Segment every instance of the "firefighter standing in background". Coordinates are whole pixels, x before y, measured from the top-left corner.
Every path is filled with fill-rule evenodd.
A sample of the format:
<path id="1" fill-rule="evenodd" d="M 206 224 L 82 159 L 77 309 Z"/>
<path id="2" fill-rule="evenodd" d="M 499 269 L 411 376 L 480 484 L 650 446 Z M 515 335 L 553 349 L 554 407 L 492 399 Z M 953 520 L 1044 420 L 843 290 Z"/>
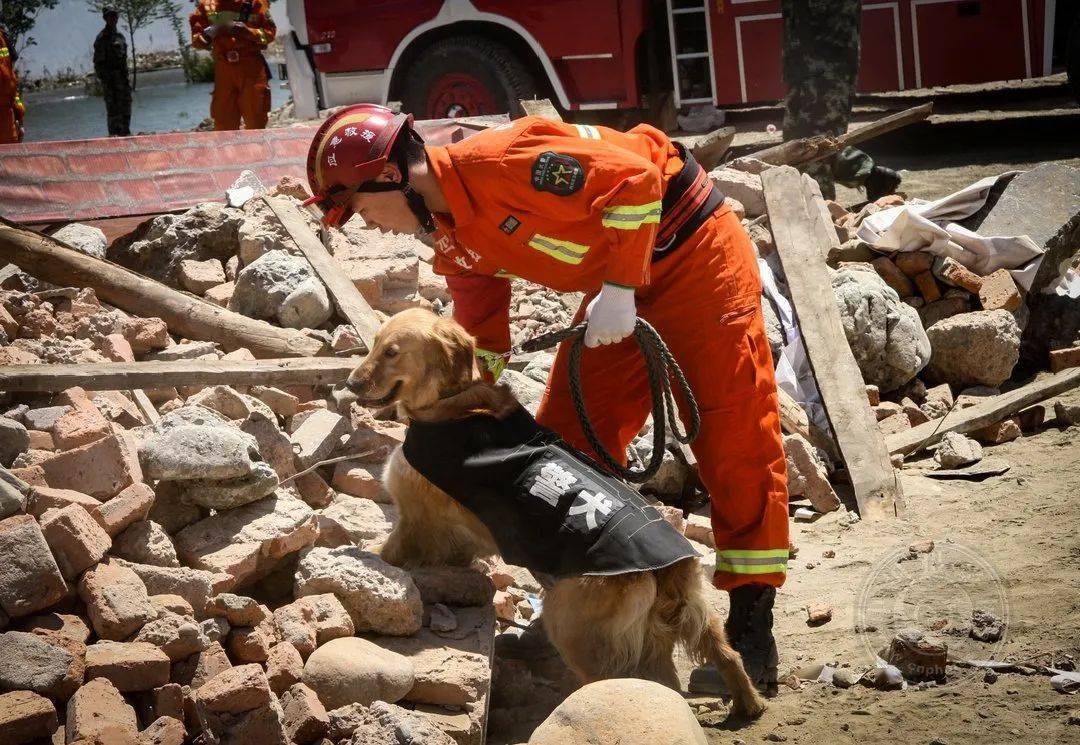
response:
<path id="1" fill-rule="evenodd" d="M 210 111 L 216 130 L 239 130 L 242 119 L 245 129 L 261 129 L 266 127 L 270 106 L 269 69 L 261 52 L 276 38 L 276 27 L 270 15 L 267 0 L 198 0 L 196 9 L 190 18 L 193 47 L 212 50 L 215 64 L 215 82 Z"/>
<path id="2" fill-rule="evenodd" d="M 783 73 L 788 89 L 785 100 L 783 135 L 785 141 L 819 135 L 837 136 L 847 132 L 854 97 L 859 64 L 862 0 L 782 0 L 781 6 L 784 21 Z M 834 157 L 814 162 L 803 169 L 817 181 L 825 198 L 835 199 L 834 181 L 853 188 L 864 186 L 869 200 L 893 193 L 899 187 L 901 178 L 895 171 L 875 164 L 868 154 L 853 147 L 847 147 Z"/>
<path id="3" fill-rule="evenodd" d="M 731 595 L 726 629 L 752 680 L 775 691 L 778 659 L 772 631 L 775 590 L 784 582 L 789 551 L 787 481 L 773 365 L 761 309 L 761 284 L 752 244 L 740 221 L 686 150 L 655 128 L 642 124 L 627 132 L 525 117 L 445 147 L 423 146 L 408 117 L 366 103 L 344 109 L 327 120 L 315 136 L 308 157 L 309 183 L 329 225 L 339 225 L 355 211 L 370 225 L 398 232 L 435 232 L 434 271 L 447 277 L 456 319 L 476 338 L 479 358 L 491 375 L 499 374 L 509 350 L 510 277 L 519 277 L 562 292 L 586 292 L 574 323 L 587 322 L 580 378 L 587 409 L 599 438 L 610 453 L 623 454 L 648 417 L 650 392 L 644 360 L 631 336 L 638 314 L 656 328 L 686 375 L 700 408 L 701 428 L 692 447 L 712 502 L 712 520 L 717 556 L 714 584 Z M 570 396 L 567 344 L 560 347 L 536 419 L 582 450 L 589 450 Z"/>
<path id="4" fill-rule="evenodd" d="M 14 48 L 9 46 L 4 29 L 0 27 L 0 144 L 21 142 L 23 137 L 23 123 L 25 108 L 19 95 L 17 80 L 14 68 L 17 57 Z"/>
<path id="5" fill-rule="evenodd" d="M 130 136 L 131 105 L 132 100 L 128 68 L 126 38 L 117 29 L 119 15 L 116 9 L 107 6 L 103 11 L 103 18 L 106 24 L 95 40 L 93 60 L 95 72 L 101 84 L 106 108 L 108 132 L 110 136 Z"/>

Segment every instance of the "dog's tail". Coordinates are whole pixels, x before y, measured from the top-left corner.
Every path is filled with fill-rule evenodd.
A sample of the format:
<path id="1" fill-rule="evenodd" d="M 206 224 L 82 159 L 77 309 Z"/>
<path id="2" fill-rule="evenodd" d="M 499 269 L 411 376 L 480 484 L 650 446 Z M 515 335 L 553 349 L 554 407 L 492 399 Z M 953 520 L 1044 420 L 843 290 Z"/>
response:
<path id="1" fill-rule="evenodd" d="M 709 607 L 703 594 L 700 562 L 691 557 L 656 572 L 657 588 L 657 603 L 654 611 L 673 632 L 690 657 L 698 663 L 711 663 L 717 668 L 734 700 L 734 710 L 741 716 L 756 717 L 765 710 L 765 705 L 746 673 L 740 655 L 729 645 L 720 616 Z"/>

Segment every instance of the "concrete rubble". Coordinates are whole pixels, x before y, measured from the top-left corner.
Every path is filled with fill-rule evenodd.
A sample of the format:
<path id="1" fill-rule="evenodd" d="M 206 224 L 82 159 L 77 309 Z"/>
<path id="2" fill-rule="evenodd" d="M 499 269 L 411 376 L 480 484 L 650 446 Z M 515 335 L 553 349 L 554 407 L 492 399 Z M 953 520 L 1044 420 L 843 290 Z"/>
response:
<path id="1" fill-rule="evenodd" d="M 147 390 L 160 419 L 152 422 L 130 391 L 0 394 L 0 643 L 0 729 L 22 743 L 45 739 L 123 742 L 272 742 L 353 744 L 386 741 L 404 727 L 426 744 L 481 743 L 492 703 L 493 640 L 517 638 L 539 610 L 540 586 L 526 571 L 494 560 L 468 568 L 400 569 L 381 560 L 376 552 L 398 519 L 379 481 L 384 462 L 404 431 L 322 386 L 217 386 Z M 879 255 L 853 239 L 832 254 L 834 294 L 851 348 L 874 398 L 868 401 L 883 433 L 900 432 L 974 402 L 972 386 L 1009 387 L 1020 360 L 1029 299 L 1006 272 L 978 278 L 959 263 L 922 254 Z M 107 248 L 94 229 L 74 224 L 57 234 L 76 249 L 114 262 L 243 314 L 316 335 L 341 355 L 362 345 L 354 329 L 336 320 L 327 290 L 261 199 L 252 198 L 241 209 L 212 203 L 153 219 Z M 0 364 L 101 363 L 113 361 L 252 359 L 245 349 L 226 354 L 217 343 L 181 338 L 157 318 L 137 318 L 98 300 L 90 289 L 52 287 L 12 270 L 0 285 Z M 331 234 L 330 247 L 345 273 L 382 317 L 412 306 L 452 312 L 445 282 L 432 272 L 433 250 L 415 239 L 362 229 L 358 219 Z M 670 705 L 658 691 L 597 684 L 578 691 L 537 734 L 534 742 L 569 742 L 599 717 L 622 721 L 662 711 L 665 737 L 693 743 L 703 737 L 681 699 Z M 667 504 L 664 515 L 707 556 L 714 544 L 707 511 L 686 515 L 684 500 L 700 493 L 691 458 L 669 441 L 661 470 L 642 490 Z M 839 509 L 836 462 L 800 435 L 785 435 L 790 493 L 823 512 Z M 512 343 L 569 325 L 581 298 L 514 281 L 510 309 Z M 503 707 L 547 715 L 558 703 L 553 683 L 503 658 Z M 526 407 L 535 412 L 555 355 L 549 350 L 511 358 L 504 379 Z M 752 219 L 766 214 L 759 175 L 728 168 L 710 174 Z M 979 442 L 948 434 L 935 455 L 942 469 L 966 465 L 982 457 Z M 975 437 L 989 445 L 1042 425 L 1019 416 Z M 652 454 L 651 420 L 627 448 L 630 463 L 644 464 Z M 842 239 L 867 214 L 828 205 Z M 1076 338 L 1055 340 L 1058 365 L 1080 365 Z M 774 251 L 766 217 L 749 227 L 762 258 Z M 372 449 L 376 455 L 324 465 L 295 480 L 296 473 L 334 457 Z M 270 193 L 295 200 L 304 196 L 302 185 L 287 180 Z M 1048 230 L 1044 241 L 1060 254 L 1061 233 Z M 780 349 L 780 325 L 773 316 L 769 343 Z M 1023 175 L 1006 192 L 1022 200 Z M 1059 420 L 1080 416 L 1060 406 Z"/>

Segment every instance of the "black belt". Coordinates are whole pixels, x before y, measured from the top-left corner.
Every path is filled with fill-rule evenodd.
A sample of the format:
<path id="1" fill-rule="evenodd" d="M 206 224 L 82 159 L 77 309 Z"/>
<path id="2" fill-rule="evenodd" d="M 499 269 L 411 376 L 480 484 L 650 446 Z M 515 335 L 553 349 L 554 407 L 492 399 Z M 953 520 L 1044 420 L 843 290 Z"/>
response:
<path id="1" fill-rule="evenodd" d="M 662 199 L 661 222 L 651 260 L 656 261 L 670 254 L 696 231 L 724 201 L 724 195 L 710 180 L 707 173 L 694 159 L 690 152 L 681 144 L 673 143 L 685 163 L 679 173 L 669 181 Z"/>

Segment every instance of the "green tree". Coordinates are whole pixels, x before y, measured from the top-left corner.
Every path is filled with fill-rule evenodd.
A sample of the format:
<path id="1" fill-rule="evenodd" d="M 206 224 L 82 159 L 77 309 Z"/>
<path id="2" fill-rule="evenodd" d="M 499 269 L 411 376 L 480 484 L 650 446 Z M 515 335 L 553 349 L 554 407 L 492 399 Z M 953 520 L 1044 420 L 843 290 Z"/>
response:
<path id="1" fill-rule="evenodd" d="M 118 12 L 120 19 L 127 29 L 130 42 L 132 65 L 132 89 L 137 88 L 137 64 L 135 38 L 135 33 L 157 20 L 168 20 L 174 11 L 171 0 L 87 0 L 87 4 L 90 10 L 100 15 L 104 7 L 112 7 Z"/>
<path id="2" fill-rule="evenodd" d="M 4 28 L 9 42 L 13 48 L 20 52 L 37 43 L 29 34 L 35 24 L 40 11 L 57 7 L 58 0 L 0 0 L 0 27 Z"/>

